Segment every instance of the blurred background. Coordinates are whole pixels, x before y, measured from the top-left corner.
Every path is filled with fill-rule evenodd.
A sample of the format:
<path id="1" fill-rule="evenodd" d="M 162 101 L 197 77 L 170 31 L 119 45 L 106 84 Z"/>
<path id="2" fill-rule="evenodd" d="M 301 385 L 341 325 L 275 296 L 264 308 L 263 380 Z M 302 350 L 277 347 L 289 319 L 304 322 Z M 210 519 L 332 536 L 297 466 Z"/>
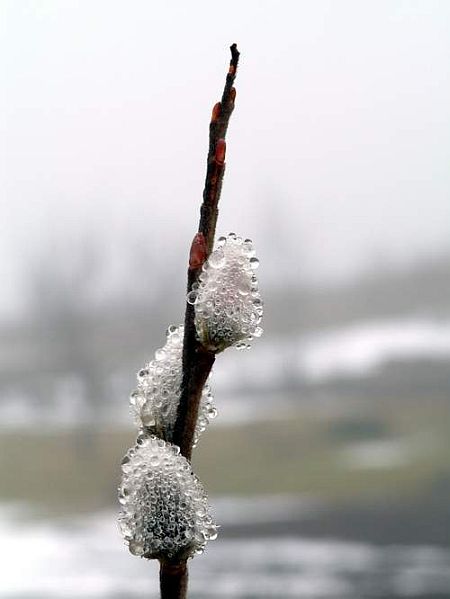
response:
<path id="1" fill-rule="evenodd" d="M 2 0 L 0 4 L 0 189 L 2 219 L 0 225 L 0 550 L 2 599 L 158 597 L 157 566 L 129 555 L 116 528 L 119 462 L 136 435 L 127 405 L 137 371 L 163 343 L 166 325 L 183 321 L 186 257 L 197 223 L 204 178 L 210 110 L 221 94 L 232 41 L 242 51 L 237 100 L 228 135 L 228 157 L 217 233 L 235 232 L 253 238 L 260 259 L 259 280 L 265 302 L 264 335 L 248 353 L 229 350 L 217 360 L 212 381 L 219 415 L 202 437 L 193 464 L 209 492 L 221 527 L 219 538 L 191 563 L 191 596 L 245 598 L 287 597 L 349 599 L 450 598 L 450 376 L 450 172 L 450 3 L 443 1 L 301 1 L 191 2 Z"/>

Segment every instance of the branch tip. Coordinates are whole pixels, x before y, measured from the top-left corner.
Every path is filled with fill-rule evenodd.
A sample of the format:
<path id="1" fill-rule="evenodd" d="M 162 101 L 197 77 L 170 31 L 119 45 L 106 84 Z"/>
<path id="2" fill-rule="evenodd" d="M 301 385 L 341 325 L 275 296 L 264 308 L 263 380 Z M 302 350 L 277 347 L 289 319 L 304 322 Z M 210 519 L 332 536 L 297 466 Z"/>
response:
<path id="1" fill-rule="evenodd" d="M 230 63 L 231 64 L 233 64 L 236 68 L 240 53 L 237 48 L 237 44 L 235 43 L 233 43 L 230 47 L 230 49 L 232 57 Z"/>

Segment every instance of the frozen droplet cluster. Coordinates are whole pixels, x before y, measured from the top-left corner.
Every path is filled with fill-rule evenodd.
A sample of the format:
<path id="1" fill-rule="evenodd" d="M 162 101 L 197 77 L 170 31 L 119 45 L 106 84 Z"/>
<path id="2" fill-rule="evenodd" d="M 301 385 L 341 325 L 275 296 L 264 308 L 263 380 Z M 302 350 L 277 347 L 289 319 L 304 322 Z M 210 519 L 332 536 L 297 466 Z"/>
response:
<path id="1" fill-rule="evenodd" d="M 187 558 L 202 552 L 207 541 L 217 538 L 217 526 L 210 512 L 206 494 L 198 478 L 193 474 L 190 464 L 179 452 L 179 448 L 156 437 L 141 434 L 138 438 L 135 446 L 128 451 L 122 462 L 122 481 L 119 490 L 119 501 L 121 505 L 119 524 L 123 536 L 132 554 L 148 558 Z"/>
<path id="2" fill-rule="evenodd" d="M 205 491 L 199 480 L 193 473 L 189 461 L 181 455 L 178 447 L 172 443 L 181 393 L 184 326 L 169 326 L 165 345 L 156 351 L 154 359 L 138 372 L 138 383 L 129 400 L 139 429 L 136 445 L 129 450 L 122 461 L 122 480 L 119 489 L 120 514 L 119 521 L 121 532 L 132 554 L 147 558 L 181 560 L 202 552 L 207 541 L 217 538 L 217 527 L 211 515 Z M 226 237 L 219 238 L 217 247 L 203 265 L 199 278 L 188 294 L 187 301 L 195 306 L 195 324 L 198 338 L 208 350 L 217 352 L 233 345 L 239 349 L 247 348 L 252 339 L 262 334 L 261 321 L 263 309 L 255 271 L 259 263 L 255 256 L 252 241 L 231 233 Z M 209 385 L 205 384 L 202 393 L 194 438 L 194 445 L 209 422 L 217 413 Z"/>
<path id="3" fill-rule="evenodd" d="M 241 238 L 230 232 L 227 237 L 219 237 L 217 246 L 203 266 L 198 285 L 188 293 L 187 301 L 195 306 L 195 322 L 198 337 L 204 346 L 213 351 L 220 351 L 232 345 L 239 349 L 246 349 L 253 338 L 261 336 L 263 329 L 259 326 L 263 312 L 263 304 L 258 289 L 258 283 L 255 271 L 259 264 L 251 240 Z"/>
<path id="4" fill-rule="evenodd" d="M 166 345 L 156 351 L 154 359 L 138 372 L 137 376 L 138 382 L 137 388 L 130 394 L 130 404 L 138 426 L 148 434 L 153 434 L 167 441 L 171 441 L 176 420 L 182 379 L 182 356 L 184 326 L 170 326 L 167 331 Z M 210 420 L 214 418 L 217 413 L 210 387 L 207 383 L 203 389 L 199 407 L 199 413 L 194 438 L 194 445 L 196 444 L 200 435 L 205 429 Z"/>

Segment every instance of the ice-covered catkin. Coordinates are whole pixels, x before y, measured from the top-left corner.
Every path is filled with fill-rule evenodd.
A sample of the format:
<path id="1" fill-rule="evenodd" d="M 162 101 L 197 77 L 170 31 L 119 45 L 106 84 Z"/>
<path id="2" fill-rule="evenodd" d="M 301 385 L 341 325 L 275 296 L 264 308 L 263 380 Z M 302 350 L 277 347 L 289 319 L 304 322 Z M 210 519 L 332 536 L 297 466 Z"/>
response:
<path id="1" fill-rule="evenodd" d="M 251 239 L 243 239 L 232 233 L 218 239 L 217 246 L 203 266 L 197 287 L 190 291 L 187 296 L 187 301 L 195 305 L 195 322 L 198 338 L 207 349 L 219 352 L 230 346 L 234 346 L 238 349 L 246 349 L 253 338 L 261 336 L 263 329 L 259 326 L 263 312 L 263 305 L 260 295 L 255 271 L 259 264 Z"/>
<path id="2" fill-rule="evenodd" d="M 137 425 L 148 434 L 152 434 L 171 442 L 177 414 L 182 378 L 182 355 L 184 328 L 181 324 L 180 326 L 170 326 L 167 331 L 166 345 L 156 351 L 154 359 L 138 372 L 138 386 L 130 396 L 130 403 Z M 209 422 L 217 414 L 210 386 L 206 384 L 203 389 L 199 407 L 199 412 L 194 439 L 194 446 Z"/>
<path id="3" fill-rule="evenodd" d="M 197 477 L 193 474 L 190 464 L 179 452 L 179 448 L 153 436 L 140 435 L 135 446 L 128 451 L 122 462 L 122 480 L 119 490 L 119 501 L 121 505 L 119 524 L 122 534 L 132 554 L 151 559 L 184 559 L 202 552 L 208 540 L 217 538 L 217 527 L 211 514 L 204 489 Z"/>

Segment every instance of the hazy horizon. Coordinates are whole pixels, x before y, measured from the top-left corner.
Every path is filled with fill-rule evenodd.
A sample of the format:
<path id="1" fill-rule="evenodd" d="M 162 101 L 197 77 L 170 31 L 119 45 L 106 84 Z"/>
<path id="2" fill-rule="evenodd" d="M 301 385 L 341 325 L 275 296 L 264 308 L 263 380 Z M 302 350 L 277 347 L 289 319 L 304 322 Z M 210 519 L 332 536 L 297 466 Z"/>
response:
<path id="1" fill-rule="evenodd" d="M 186 251 L 196 229 L 205 168 L 208 123 L 211 107 L 220 97 L 232 42 L 237 42 L 243 56 L 237 80 L 237 101 L 228 136 L 228 155 L 218 232 L 234 231 L 253 238 L 260 258 L 262 282 L 339 281 L 378 264 L 411 262 L 418 257 L 430 257 L 450 250 L 450 185 L 450 5 L 443 2 L 264 2 L 229 3 L 219 16 L 208 3 L 88 2 L 5 2 L 1 4 L 0 65 L 4 85 L 0 100 L 0 183 L 3 215 L 0 241 L 0 271 L 4 284 L 0 313 L 7 314 L 21 306 L 29 273 L 39 256 L 67 253 L 68 278 L 76 257 L 70 255 L 87 242 L 103 251 L 108 267 L 102 285 L 111 287 L 127 267 L 127 254 L 138 246 L 163 268 L 162 256 L 184 278 Z"/>

